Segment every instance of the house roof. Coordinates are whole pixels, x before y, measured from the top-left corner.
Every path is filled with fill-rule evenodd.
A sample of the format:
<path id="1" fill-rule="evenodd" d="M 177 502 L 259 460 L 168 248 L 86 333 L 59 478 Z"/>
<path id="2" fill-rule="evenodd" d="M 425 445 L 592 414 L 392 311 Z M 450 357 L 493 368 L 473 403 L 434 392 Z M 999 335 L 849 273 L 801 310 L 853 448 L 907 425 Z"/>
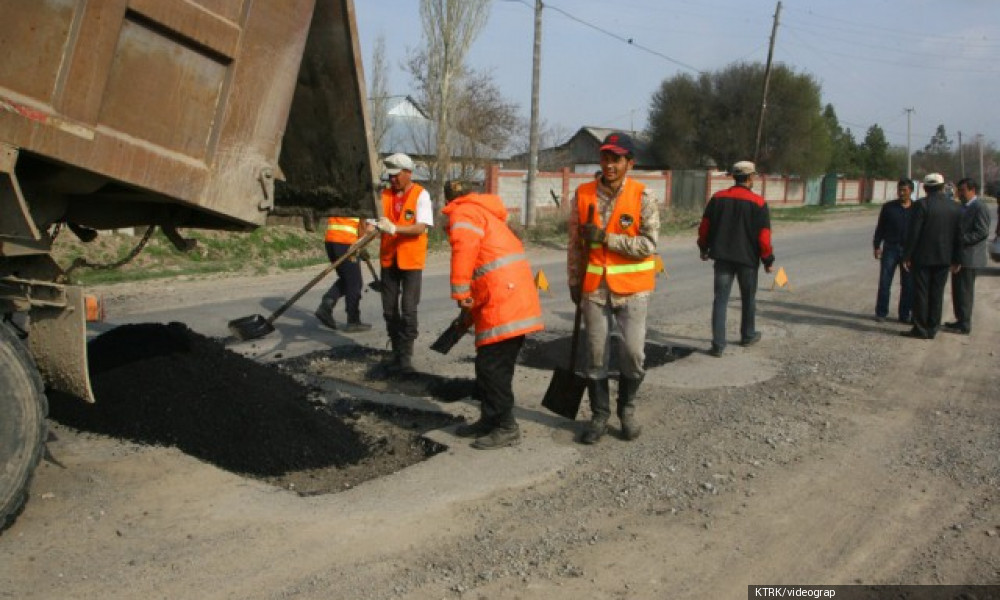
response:
<path id="1" fill-rule="evenodd" d="M 386 130 L 377 150 L 380 155 L 386 155 L 398 152 L 402 152 L 412 156 L 430 156 L 436 154 L 436 125 L 410 96 L 388 96 L 386 100 Z M 474 148 L 476 156 L 492 160 L 501 160 L 505 158 L 502 154 L 455 131 L 450 131 L 448 137 L 449 148 L 453 158 L 462 158 L 464 153 L 463 149 Z"/>

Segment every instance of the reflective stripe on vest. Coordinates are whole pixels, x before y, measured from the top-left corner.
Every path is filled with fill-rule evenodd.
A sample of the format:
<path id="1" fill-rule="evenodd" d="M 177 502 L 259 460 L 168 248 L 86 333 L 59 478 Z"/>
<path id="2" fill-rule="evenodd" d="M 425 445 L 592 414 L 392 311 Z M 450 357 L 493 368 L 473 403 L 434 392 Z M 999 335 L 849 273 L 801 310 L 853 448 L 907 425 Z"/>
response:
<path id="1" fill-rule="evenodd" d="M 589 248 L 588 263 L 583 282 L 583 292 L 592 292 L 598 288 L 602 279 L 606 280 L 609 289 L 616 293 L 626 295 L 644 291 L 652 291 L 655 287 L 655 260 L 653 256 L 637 259 L 612 251 L 602 244 L 590 243 Z M 644 185 L 627 177 L 611 212 L 609 223 L 603 228 L 609 234 L 639 235 Z M 577 190 L 578 210 L 583 225 L 590 204 L 595 207 L 594 223 L 601 227 L 601 218 L 597 207 L 597 181 L 581 185 Z"/>
<path id="2" fill-rule="evenodd" d="M 347 244 L 353 244 L 358 238 L 357 232 L 360 222 L 360 218 L 336 217 L 329 217 L 325 237 L 325 242 Z"/>
<path id="3" fill-rule="evenodd" d="M 473 278 L 474 280 L 486 275 L 491 271 L 512 263 L 524 260 L 527 260 L 526 257 L 523 253 L 518 253 L 505 256 L 476 268 L 473 272 Z"/>
<path id="4" fill-rule="evenodd" d="M 544 325 L 541 317 L 532 317 L 532 318 L 506 323 L 493 328 L 476 332 L 476 344 L 479 345 L 489 340 L 503 336 L 514 337 L 510 334 L 516 334 L 521 331 L 536 330 Z"/>

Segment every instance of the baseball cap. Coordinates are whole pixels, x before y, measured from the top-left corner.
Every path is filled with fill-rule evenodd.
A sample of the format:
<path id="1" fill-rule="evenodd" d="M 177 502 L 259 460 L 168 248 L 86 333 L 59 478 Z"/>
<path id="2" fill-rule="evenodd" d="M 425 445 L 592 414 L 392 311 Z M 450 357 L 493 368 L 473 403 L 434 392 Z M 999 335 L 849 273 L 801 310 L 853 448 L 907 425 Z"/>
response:
<path id="1" fill-rule="evenodd" d="M 609 151 L 621 156 L 633 156 L 635 152 L 634 142 L 629 135 L 623 133 L 615 132 L 606 136 L 600 147 L 600 151 Z"/>
<path id="2" fill-rule="evenodd" d="M 756 174 L 755 164 L 750 161 L 739 161 L 734 164 L 731 169 L 731 175 L 751 175 Z"/>
<path id="3" fill-rule="evenodd" d="M 936 173 L 930 173 L 925 176 L 922 183 L 926 186 L 936 186 L 943 185 L 945 182 L 943 175 Z"/>
<path id="4" fill-rule="evenodd" d="M 412 172 L 414 169 L 414 164 L 411 158 L 407 155 L 403 153 L 395 153 L 384 159 L 383 163 L 385 168 L 385 172 L 389 175 L 395 175 L 404 170 Z"/>

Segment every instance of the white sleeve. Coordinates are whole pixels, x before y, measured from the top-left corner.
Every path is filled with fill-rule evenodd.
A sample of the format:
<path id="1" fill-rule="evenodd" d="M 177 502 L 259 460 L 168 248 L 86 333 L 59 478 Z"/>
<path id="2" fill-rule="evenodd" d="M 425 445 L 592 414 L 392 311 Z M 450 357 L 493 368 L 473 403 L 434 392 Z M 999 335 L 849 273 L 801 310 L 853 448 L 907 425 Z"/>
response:
<path id="1" fill-rule="evenodd" d="M 418 197 L 416 205 L 416 222 L 425 224 L 429 227 L 433 227 L 433 207 L 429 193 L 426 189 L 421 191 Z"/>

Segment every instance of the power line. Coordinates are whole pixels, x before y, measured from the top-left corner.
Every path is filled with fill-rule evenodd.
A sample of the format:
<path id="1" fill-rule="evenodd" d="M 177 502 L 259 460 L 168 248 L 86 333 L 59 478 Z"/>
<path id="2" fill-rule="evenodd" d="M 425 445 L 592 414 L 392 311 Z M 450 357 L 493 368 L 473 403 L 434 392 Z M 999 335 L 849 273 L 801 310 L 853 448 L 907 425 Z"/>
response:
<path id="1" fill-rule="evenodd" d="M 701 74 L 702 70 L 638 43 L 635 41 L 634 37 L 626 37 L 618 34 L 578 17 L 559 7 L 549 4 L 543 4 L 543 8 L 548 8 L 561 14 L 567 18 L 610 37 L 650 54 L 668 61 L 676 65 L 695 72 Z M 506 2 L 517 2 L 535 10 L 526 0 L 502 0 Z"/>

